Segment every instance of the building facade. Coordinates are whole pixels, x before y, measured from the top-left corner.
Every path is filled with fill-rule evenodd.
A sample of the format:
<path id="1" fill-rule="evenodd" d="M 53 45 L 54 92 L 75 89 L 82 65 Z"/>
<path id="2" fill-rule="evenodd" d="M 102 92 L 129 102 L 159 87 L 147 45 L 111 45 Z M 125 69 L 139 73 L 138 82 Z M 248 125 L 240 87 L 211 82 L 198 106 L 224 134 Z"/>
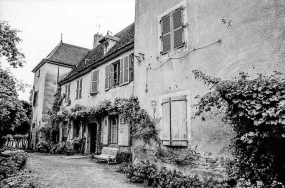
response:
<path id="1" fill-rule="evenodd" d="M 196 80 L 192 71 L 199 70 L 211 76 L 227 79 L 232 79 L 243 71 L 254 77 L 259 73 L 267 75 L 276 71 L 285 72 L 284 59 L 284 27 L 285 1 L 245 0 L 236 2 L 224 0 L 216 0 L 210 1 L 202 0 L 198 1 L 190 0 L 148 0 L 144 1 L 136 0 L 135 33 L 135 56 L 142 54 L 145 58 L 138 58 L 134 65 L 136 76 L 134 80 L 135 89 L 134 93 L 139 99 L 143 108 L 161 120 L 157 127 L 162 144 L 165 148 L 177 150 L 194 147 L 198 152 L 212 154 L 217 157 L 229 156 L 228 148 L 232 134 L 230 127 L 222 123 L 220 117 L 209 118 L 205 115 L 205 122 L 198 118 L 193 119 L 196 109 L 191 106 L 197 103 L 196 96 L 206 94 L 210 88 L 202 82 Z M 141 157 L 148 159 L 150 155 L 146 154 Z"/>
<path id="2" fill-rule="evenodd" d="M 83 57 L 87 54 L 89 50 L 84 48 L 79 47 L 60 42 L 52 51 L 49 55 L 40 62 L 32 71 L 34 73 L 33 94 L 33 101 L 32 108 L 33 112 L 31 132 L 30 139 L 30 147 L 35 148 L 38 141 L 49 139 L 49 136 L 46 136 L 46 127 L 51 126 L 49 122 L 48 111 L 52 106 L 54 99 L 54 95 L 56 91 L 57 87 L 58 80 L 61 79 L 68 74 Z"/>
<path id="3" fill-rule="evenodd" d="M 104 36 L 97 34 L 94 37 L 94 49 L 90 51 L 70 73 L 63 79 L 59 83 L 62 93 L 65 97 L 62 107 L 66 110 L 70 110 L 78 105 L 87 108 L 95 106 L 106 100 L 114 102 L 115 98 L 128 98 L 133 94 L 134 88 L 133 80 L 134 76 L 133 62 L 134 40 L 134 24 L 132 24 L 113 36 L 108 34 Z M 81 118 L 68 118 L 59 123 L 60 137 L 60 141 L 66 139 L 69 141 L 76 139 L 82 140 L 82 148 L 84 148 L 84 153 L 99 153 L 103 146 L 117 147 L 122 151 L 129 149 L 129 129 L 127 125 L 121 121 L 120 116 L 117 112 L 112 112 L 103 117 L 86 116 Z"/>

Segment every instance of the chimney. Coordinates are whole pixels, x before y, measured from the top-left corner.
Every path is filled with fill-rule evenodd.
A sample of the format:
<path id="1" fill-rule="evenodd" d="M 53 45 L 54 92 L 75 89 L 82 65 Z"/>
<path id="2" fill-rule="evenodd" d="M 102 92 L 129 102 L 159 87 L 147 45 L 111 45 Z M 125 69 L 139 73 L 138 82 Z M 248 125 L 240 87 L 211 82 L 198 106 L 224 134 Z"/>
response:
<path id="1" fill-rule="evenodd" d="M 97 32 L 94 36 L 94 38 L 93 49 L 97 47 L 99 44 L 100 38 L 101 40 L 103 36 L 101 35 L 103 34 L 100 34 Z"/>

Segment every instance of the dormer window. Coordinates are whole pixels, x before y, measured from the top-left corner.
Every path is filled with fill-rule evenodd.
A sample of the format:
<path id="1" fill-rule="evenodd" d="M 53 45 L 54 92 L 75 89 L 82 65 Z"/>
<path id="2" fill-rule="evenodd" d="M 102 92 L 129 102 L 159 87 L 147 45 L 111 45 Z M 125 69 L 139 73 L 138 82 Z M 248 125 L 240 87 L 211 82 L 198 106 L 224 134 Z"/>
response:
<path id="1" fill-rule="evenodd" d="M 119 38 L 117 37 L 112 36 L 108 34 L 102 38 L 99 42 L 102 44 L 105 44 L 103 45 L 104 47 L 104 54 L 106 54 L 119 40 Z"/>
<path id="2" fill-rule="evenodd" d="M 85 65 L 87 65 L 90 61 L 90 59 L 85 59 Z"/>

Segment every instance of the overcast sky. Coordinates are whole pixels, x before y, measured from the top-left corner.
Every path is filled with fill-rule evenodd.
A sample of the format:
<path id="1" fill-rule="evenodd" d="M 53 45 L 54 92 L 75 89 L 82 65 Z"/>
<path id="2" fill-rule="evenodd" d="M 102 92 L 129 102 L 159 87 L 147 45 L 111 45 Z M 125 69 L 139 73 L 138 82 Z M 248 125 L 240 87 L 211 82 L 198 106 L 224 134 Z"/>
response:
<path id="1" fill-rule="evenodd" d="M 12 69 L 12 71 L 16 77 L 31 85 L 33 84 L 34 75 L 31 71 L 41 60 L 47 56 L 60 41 L 61 33 L 63 34 L 63 42 L 91 49 L 93 45 L 93 35 L 98 31 L 104 35 L 110 30 L 114 34 L 118 32 L 130 24 L 134 22 L 135 12 L 135 0 L 0 0 L 0 19 L 3 20 L 8 21 L 12 28 L 23 30 L 19 35 L 19 37 L 24 40 L 19 45 L 26 57 L 26 63 L 23 68 Z M 19 92 L 19 98 L 22 100 L 28 100 L 30 88 L 25 93 Z M 6 62 L 1 61 L 4 67 Z"/>

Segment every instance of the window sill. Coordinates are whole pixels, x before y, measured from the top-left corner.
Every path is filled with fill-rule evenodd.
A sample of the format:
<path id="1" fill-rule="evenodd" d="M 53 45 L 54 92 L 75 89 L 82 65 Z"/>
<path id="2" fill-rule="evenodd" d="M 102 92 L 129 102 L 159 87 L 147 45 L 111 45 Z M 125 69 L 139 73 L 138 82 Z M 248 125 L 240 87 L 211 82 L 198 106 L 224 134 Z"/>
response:
<path id="1" fill-rule="evenodd" d="M 188 48 L 185 43 L 183 46 L 179 47 L 174 50 L 168 52 L 164 52 L 160 54 L 159 55 L 157 58 L 157 60 L 164 60 L 162 59 L 170 58 L 179 54 L 181 54 L 185 52 L 188 52 Z"/>

